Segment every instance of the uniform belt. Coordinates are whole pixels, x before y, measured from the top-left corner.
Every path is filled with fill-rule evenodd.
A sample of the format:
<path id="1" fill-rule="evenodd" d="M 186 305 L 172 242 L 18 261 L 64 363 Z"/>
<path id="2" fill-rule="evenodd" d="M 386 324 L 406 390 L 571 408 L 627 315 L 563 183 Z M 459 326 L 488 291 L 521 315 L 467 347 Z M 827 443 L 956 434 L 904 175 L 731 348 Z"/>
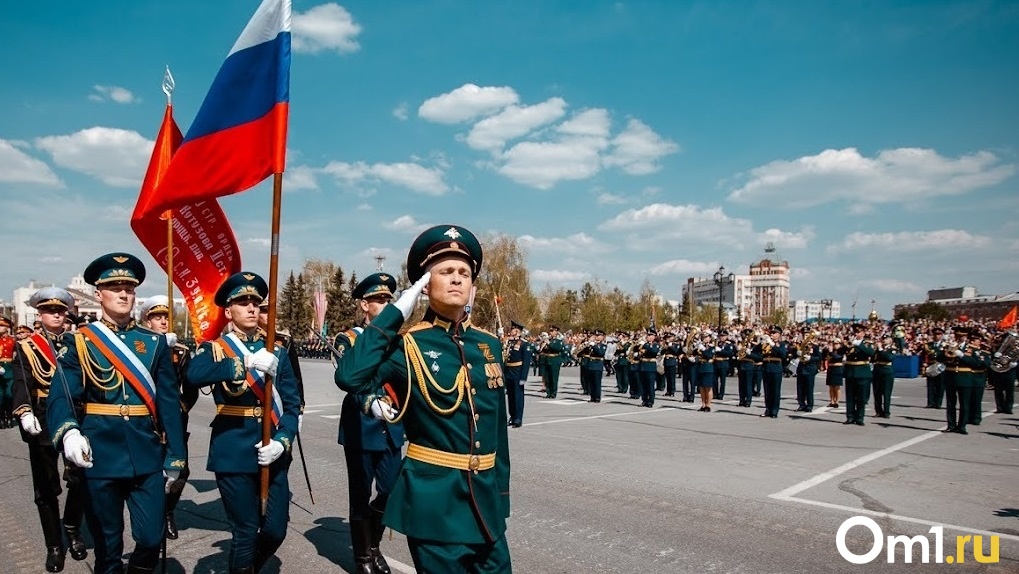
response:
<path id="1" fill-rule="evenodd" d="M 945 369 L 949 372 L 973 372 L 972 369 L 964 367 L 948 367 Z"/>
<path id="2" fill-rule="evenodd" d="M 641 362 L 656 362 L 657 359 L 653 358 L 649 359 L 645 358 L 643 358 L 642 357 Z"/>
<path id="3" fill-rule="evenodd" d="M 728 361 L 729 358 L 727 357 L 718 357 L 713 359 L 715 360 L 713 361 Z"/>
<path id="4" fill-rule="evenodd" d="M 488 470 L 495 467 L 496 454 L 471 455 L 451 453 L 415 444 L 410 442 L 406 454 L 407 458 L 438 466 L 466 471 L 473 471 Z"/>
<path id="5" fill-rule="evenodd" d="M 225 416 L 246 417 L 259 418 L 263 415 L 263 410 L 261 406 L 249 407 L 230 405 L 217 405 L 216 408 L 217 414 L 221 414 Z"/>
<path id="6" fill-rule="evenodd" d="M 149 408 L 144 405 L 108 404 L 92 403 L 86 403 L 85 414 L 108 416 L 120 416 L 127 417 L 150 416 Z"/>
<path id="7" fill-rule="evenodd" d="M 837 363 L 829 363 L 828 367 L 838 366 L 842 366 L 845 364 L 841 362 Z"/>
<path id="8" fill-rule="evenodd" d="M 558 356 L 561 354 L 559 353 L 541 353 L 540 356 L 551 357 Z"/>
<path id="9" fill-rule="evenodd" d="M 783 360 L 780 358 L 764 358 L 766 359 L 762 359 L 766 362 L 780 362 Z"/>
<path id="10" fill-rule="evenodd" d="M 889 366 L 893 363 L 887 362 L 875 362 L 874 365 L 879 366 Z"/>
<path id="11" fill-rule="evenodd" d="M 518 361 L 516 362 L 511 362 L 505 363 L 506 368 L 507 367 L 513 367 L 522 366 L 523 361 Z"/>
<path id="12" fill-rule="evenodd" d="M 860 366 L 866 365 L 870 364 L 866 361 L 850 361 L 845 363 L 846 365 L 853 366 Z"/>

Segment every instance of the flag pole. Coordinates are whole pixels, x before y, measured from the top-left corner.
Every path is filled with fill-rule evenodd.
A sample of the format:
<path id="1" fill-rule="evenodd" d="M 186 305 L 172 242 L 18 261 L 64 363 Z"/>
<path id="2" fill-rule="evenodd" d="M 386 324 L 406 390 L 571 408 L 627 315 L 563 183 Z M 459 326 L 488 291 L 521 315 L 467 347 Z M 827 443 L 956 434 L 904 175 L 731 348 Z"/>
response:
<path id="1" fill-rule="evenodd" d="M 266 328 L 266 349 L 271 352 L 275 352 L 276 318 L 277 304 L 279 237 L 282 190 L 282 172 L 274 173 L 273 186 L 273 199 L 272 210 L 268 305 L 269 309 Z M 271 376 L 266 375 L 265 380 L 262 428 L 262 446 L 268 445 L 271 439 L 273 398 L 273 381 Z M 269 478 L 269 466 L 262 466 L 260 470 L 260 503 L 261 515 L 265 516 L 267 507 Z"/>
<path id="2" fill-rule="evenodd" d="M 165 213 L 167 224 L 167 282 L 168 314 L 168 320 L 170 332 L 174 332 L 174 299 L 173 292 L 174 288 L 173 275 L 174 264 L 173 263 L 173 224 L 172 209 L 167 209 Z M 167 108 L 172 110 L 172 96 L 175 86 L 175 82 L 167 64 L 165 71 L 162 86 L 162 90 L 166 96 Z"/>

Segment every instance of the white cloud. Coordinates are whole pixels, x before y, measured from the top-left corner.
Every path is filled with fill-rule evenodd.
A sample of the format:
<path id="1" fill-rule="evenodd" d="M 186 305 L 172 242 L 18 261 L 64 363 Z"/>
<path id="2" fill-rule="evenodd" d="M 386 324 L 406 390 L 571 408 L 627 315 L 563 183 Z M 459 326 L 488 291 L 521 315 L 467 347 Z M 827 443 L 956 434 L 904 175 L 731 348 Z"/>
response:
<path id="1" fill-rule="evenodd" d="M 518 94 L 510 87 L 480 87 L 472 83 L 468 83 L 448 93 L 427 99 L 418 109 L 418 114 L 421 118 L 432 122 L 453 124 L 494 113 L 519 101 Z"/>
<path id="2" fill-rule="evenodd" d="M 306 189 L 314 190 L 319 188 L 315 176 L 316 170 L 308 166 L 295 166 L 287 169 L 284 173 L 284 190 L 289 192 Z"/>
<path id="3" fill-rule="evenodd" d="M 888 293 L 922 293 L 926 289 L 911 282 L 895 279 L 875 279 L 871 280 L 865 280 L 860 282 L 861 287 Z"/>
<path id="4" fill-rule="evenodd" d="M 529 250 L 538 251 L 547 251 L 558 254 L 585 253 L 602 253 L 613 249 L 611 245 L 600 241 L 585 233 L 581 232 L 564 237 L 551 237 L 541 238 L 530 235 L 523 235 L 518 238 L 521 245 Z"/>
<path id="5" fill-rule="evenodd" d="M 430 225 L 417 222 L 413 216 L 409 215 L 403 215 L 390 222 L 383 223 L 383 226 L 388 229 L 396 231 L 405 232 L 419 233 L 430 227 Z"/>
<path id="6" fill-rule="evenodd" d="M 395 107 L 392 112 L 393 116 L 402 121 L 408 120 L 409 114 L 408 103 L 402 102 Z"/>
<path id="7" fill-rule="evenodd" d="M 840 244 L 829 246 L 826 250 L 831 253 L 876 249 L 888 252 L 936 252 L 984 249 L 992 245 L 992 240 L 989 236 L 974 235 L 964 230 L 944 229 L 931 231 L 914 231 L 878 233 L 867 233 L 857 232 L 847 235 Z"/>
<path id="8" fill-rule="evenodd" d="M 555 284 L 564 283 L 577 283 L 585 281 L 591 277 L 590 273 L 577 271 L 555 270 L 549 270 L 537 269 L 530 273 L 531 280 L 537 282 L 546 282 Z"/>
<path id="9" fill-rule="evenodd" d="M 839 150 L 829 149 L 816 155 L 802 157 L 792 161 L 779 160 L 751 169 L 749 181 L 729 194 L 729 200 L 752 205 L 782 205 L 786 207 L 803 208 L 841 200 L 854 203 L 870 204 L 927 200 L 935 197 L 958 195 L 998 184 L 1016 173 L 1016 165 L 1003 163 L 993 153 L 981 151 L 955 159 L 943 157 L 932 149 L 904 148 L 880 151 L 875 158 L 864 157 L 854 147 Z"/>
<path id="10" fill-rule="evenodd" d="M 92 176 L 108 185 L 116 187 L 139 187 L 144 176 L 154 143 L 134 131 L 102 127 L 93 127 L 64 136 L 52 136 L 42 137 L 35 140 L 36 147 L 49 153 L 57 165 Z"/>
<path id="11" fill-rule="evenodd" d="M 763 244 L 772 243 L 778 248 L 799 249 L 806 249 L 811 241 L 817 236 L 812 226 L 806 226 L 802 231 L 798 232 L 785 231 L 775 228 L 768 229 L 758 235 L 759 242 Z"/>
<path id="12" fill-rule="evenodd" d="M 15 147 L 16 143 L 0 138 L 0 183 L 22 183 L 39 184 L 62 187 L 63 185 L 59 178 L 46 163 L 30 156 Z"/>
<path id="13" fill-rule="evenodd" d="M 256 237 L 252 237 L 244 240 L 244 244 L 264 249 L 268 249 L 271 245 L 271 238 Z"/>
<path id="14" fill-rule="evenodd" d="M 89 101 L 100 102 L 110 101 L 120 104 L 126 104 L 135 103 L 141 101 L 131 91 L 125 88 L 117 86 L 110 86 L 94 85 L 92 93 L 88 97 Z"/>
<path id="15" fill-rule="evenodd" d="M 361 211 L 370 211 L 374 209 L 372 205 L 367 203 L 360 203 L 356 208 L 356 210 Z"/>
<path id="16" fill-rule="evenodd" d="M 676 153 L 681 149 L 677 144 L 661 137 L 648 126 L 639 120 L 630 119 L 626 128 L 612 139 L 612 150 L 604 159 L 605 165 L 609 167 L 619 167 L 631 175 L 645 175 L 658 171 L 661 167 L 656 163 L 664 156 Z"/>
<path id="17" fill-rule="evenodd" d="M 501 150 L 506 141 L 523 136 L 542 126 L 546 125 L 561 118 L 565 112 L 566 104 L 563 99 L 556 97 L 536 105 L 530 106 L 521 106 L 513 105 L 492 116 L 483 119 L 475 124 L 466 137 L 467 144 L 473 149 L 486 150 L 494 152 Z"/>
<path id="18" fill-rule="evenodd" d="M 364 162 L 350 163 L 333 161 L 326 165 L 321 171 L 334 177 L 337 181 L 350 186 L 383 182 L 404 187 L 412 191 L 429 195 L 443 195 L 449 191 L 449 186 L 443 181 L 444 173 L 440 168 L 427 168 L 416 163 L 368 164 Z"/>
<path id="19" fill-rule="evenodd" d="M 342 54 L 351 53 L 361 50 L 356 38 L 361 33 L 361 26 L 355 22 L 351 14 L 343 7 L 334 3 L 327 3 L 313 7 L 304 13 L 294 12 L 292 16 L 292 47 L 295 52 L 316 53 L 323 51 L 334 51 Z"/>
<path id="20" fill-rule="evenodd" d="M 625 196 L 604 192 L 599 194 L 595 202 L 600 205 L 618 205 L 627 203 Z"/>
<path id="21" fill-rule="evenodd" d="M 522 142 L 509 149 L 502 158 L 504 164 L 497 168 L 497 172 L 519 183 L 540 189 L 549 189 L 559 182 L 566 180 L 582 180 L 594 176 L 600 168 L 599 148 L 589 139 L 578 139 L 566 142 Z"/>
<path id="22" fill-rule="evenodd" d="M 650 268 L 649 272 L 653 275 L 678 275 L 686 277 L 706 277 L 717 271 L 720 266 L 719 262 L 705 262 L 693 261 L 686 259 L 677 259 L 664 262 Z"/>

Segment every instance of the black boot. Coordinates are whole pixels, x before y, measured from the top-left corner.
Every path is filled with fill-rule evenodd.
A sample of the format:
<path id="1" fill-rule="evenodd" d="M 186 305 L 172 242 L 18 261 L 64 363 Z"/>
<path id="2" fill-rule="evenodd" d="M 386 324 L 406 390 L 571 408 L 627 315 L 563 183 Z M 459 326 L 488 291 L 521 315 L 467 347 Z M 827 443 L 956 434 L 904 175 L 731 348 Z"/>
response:
<path id="1" fill-rule="evenodd" d="M 249 567 L 237 568 L 230 568 L 230 574 L 254 574 L 255 571 L 253 566 L 247 566 Z"/>
<path id="2" fill-rule="evenodd" d="M 372 559 L 373 572 L 376 574 L 393 574 L 380 550 L 380 544 L 385 531 L 385 527 L 382 522 L 383 512 L 378 511 L 373 508 L 371 511 L 370 526 L 370 551 Z"/>
<path id="3" fill-rule="evenodd" d="M 366 519 L 350 519 L 350 525 L 351 543 L 356 565 L 355 574 L 374 574 L 373 559 L 371 552 L 371 539 L 370 520 Z"/>
<path id="4" fill-rule="evenodd" d="M 126 574 L 152 574 L 155 570 L 155 568 L 144 567 L 132 564 L 129 562 L 127 567 Z"/>
<path id="5" fill-rule="evenodd" d="M 83 560 L 88 557 L 88 553 L 86 545 L 81 535 L 81 531 L 80 526 L 68 526 L 65 524 L 63 528 L 67 536 L 68 546 L 71 556 L 74 560 L 79 561 Z"/>
<path id="6" fill-rule="evenodd" d="M 281 546 L 283 540 L 274 540 L 264 536 L 260 533 L 257 538 L 256 543 L 256 551 L 255 562 L 253 568 L 253 572 L 257 574 L 269 559 L 274 555 L 276 550 Z"/>
<path id="7" fill-rule="evenodd" d="M 179 538 L 179 532 L 176 525 L 175 521 L 175 517 L 173 512 L 168 512 L 166 515 L 165 525 L 166 529 L 166 535 L 168 539 L 175 540 Z"/>
<path id="8" fill-rule="evenodd" d="M 59 513 L 56 499 L 52 505 L 46 504 L 37 507 L 44 536 L 44 541 L 47 548 L 47 554 L 45 566 L 47 572 L 59 572 L 64 569 L 66 550 L 63 544 Z"/>

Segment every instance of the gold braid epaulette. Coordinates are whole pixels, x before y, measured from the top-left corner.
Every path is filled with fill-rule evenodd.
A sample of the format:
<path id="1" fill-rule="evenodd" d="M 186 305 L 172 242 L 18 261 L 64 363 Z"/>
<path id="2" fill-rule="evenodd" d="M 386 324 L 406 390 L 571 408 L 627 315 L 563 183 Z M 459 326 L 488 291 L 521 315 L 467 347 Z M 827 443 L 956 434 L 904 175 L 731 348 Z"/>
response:
<path id="1" fill-rule="evenodd" d="M 95 386 L 104 391 L 114 391 L 122 385 L 124 380 L 122 374 L 112 365 L 107 369 L 101 366 L 92 356 L 89 352 L 87 343 L 84 334 L 77 331 L 74 335 L 74 342 L 79 361 L 79 366 L 83 375 L 83 384 L 85 379 L 91 380 Z M 104 385 L 113 381 L 113 384 L 109 386 Z M 109 375 L 104 377 L 100 376 L 100 372 L 103 375 Z"/>
<path id="2" fill-rule="evenodd" d="M 40 357 L 41 349 L 37 354 L 36 348 L 31 339 L 27 339 L 19 343 L 22 348 L 22 354 L 28 360 L 33 376 L 42 387 L 49 387 L 56 370 L 56 365 L 51 365 L 49 371 L 46 371 L 42 364 L 43 362 Z"/>

